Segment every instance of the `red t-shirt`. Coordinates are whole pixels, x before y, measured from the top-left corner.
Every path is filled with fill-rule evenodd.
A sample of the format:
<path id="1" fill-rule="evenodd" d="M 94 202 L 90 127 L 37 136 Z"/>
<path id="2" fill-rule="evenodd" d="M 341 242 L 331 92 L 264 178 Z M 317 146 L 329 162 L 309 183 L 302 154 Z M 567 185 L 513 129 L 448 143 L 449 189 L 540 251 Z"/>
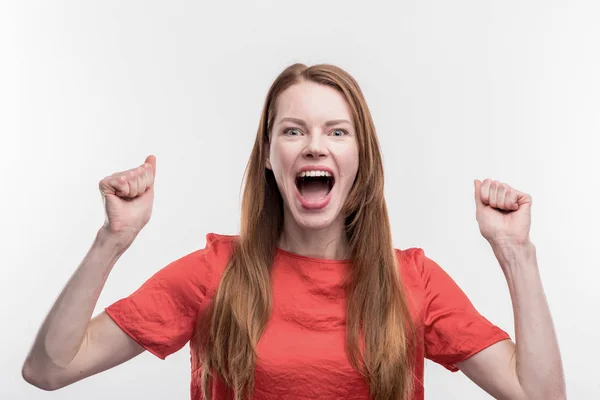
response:
<path id="1" fill-rule="evenodd" d="M 271 318 L 258 344 L 255 377 L 254 400 L 295 399 L 369 399 L 369 386 L 351 366 L 345 353 L 345 295 L 340 285 L 348 270 L 349 262 L 311 258 L 278 249 L 271 272 L 273 303 Z M 191 253 L 169 264 L 151 277 L 135 292 L 104 309 L 124 331 L 147 350 L 162 359 L 184 347 L 192 337 L 198 315 L 205 311 L 212 299 L 232 251 L 234 236 L 208 234 L 205 248 Z M 415 400 L 424 399 L 423 378 L 425 357 L 454 372 L 458 370 L 455 364 L 499 341 L 509 339 L 509 335 L 479 314 L 463 292 L 437 263 L 426 257 L 421 248 L 410 248 L 406 250 L 395 250 L 399 261 L 400 272 L 417 329 L 419 342 L 415 362 Z M 195 344 L 190 343 L 192 369 L 191 400 L 203 399 L 196 383 L 200 373 Z M 214 400 L 230 398 L 221 380 L 216 380 L 213 386 Z"/>

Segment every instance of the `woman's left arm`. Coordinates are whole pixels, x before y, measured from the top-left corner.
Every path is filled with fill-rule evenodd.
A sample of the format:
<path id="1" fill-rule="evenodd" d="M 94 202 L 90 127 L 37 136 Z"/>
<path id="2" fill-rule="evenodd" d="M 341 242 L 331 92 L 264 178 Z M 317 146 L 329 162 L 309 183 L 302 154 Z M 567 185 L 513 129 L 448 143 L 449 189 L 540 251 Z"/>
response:
<path id="1" fill-rule="evenodd" d="M 529 239 L 531 197 L 505 184 L 487 179 L 482 182 L 475 180 L 475 198 L 477 210 L 477 219 L 481 233 L 489 242 L 506 278 L 513 306 L 516 344 L 509 340 L 496 343 L 471 357 L 457 364 L 458 368 L 480 387 L 499 399 L 536 399 L 553 400 L 566 399 L 566 387 L 559 347 L 548 304 L 544 292 L 539 272 L 535 247 Z"/>
<path id="2" fill-rule="evenodd" d="M 457 363 L 457 367 L 476 384 L 499 399 L 536 399 L 553 400 L 566 399 L 566 390 L 562 365 L 557 338 L 539 274 L 535 246 L 531 243 L 521 245 L 495 244 L 492 247 L 506 278 L 513 306 L 516 344 L 509 340 L 494 344 L 464 361 Z"/>

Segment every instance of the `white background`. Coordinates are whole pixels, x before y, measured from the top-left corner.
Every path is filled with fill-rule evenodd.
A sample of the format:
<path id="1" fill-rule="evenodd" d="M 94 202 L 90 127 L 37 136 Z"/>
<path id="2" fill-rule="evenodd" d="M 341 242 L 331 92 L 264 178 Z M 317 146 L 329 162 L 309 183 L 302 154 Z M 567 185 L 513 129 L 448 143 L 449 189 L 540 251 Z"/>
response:
<path id="1" fill-rule="evenodd" d="M 396 248 L 421 247 L 457 281 L 481 313 L 514 336 L 512 309 L 505 279 L 487 242 L 480 235 L 475 218 L 473 179 L 495 178 L 533 196 L 532 240 L 536 246 L 541 274 L 559 337 L 570 399 L 600 398 L 597 362 L 599 355 L 599 235 L 600 65 L 600 4 L 593 1 L 440 1 L 414 0 L 398 2 L 298 1 L 211 2 L 141 1 L 18 1 L 0 3 L 0 213 L 1 318 L 0 397 L 4 399 L 189 399 L 189 347 L 162 361 L 147 352 L 125 364 L 55 392 L 44 392 L 22 381 L 21 365 L 42 321 L 59 292 L 86 253 L 104 219 L 98 181 L 108 174 L 140 165 L 149 153 L 157 156 L 156 198 L 152 220 L 112 271 L 95 312 L 135 290 L 146 279 L 169 262 L 204 246 L 206 232 L 237 233 L 239 225 L 240 187 L 267 88 L 283 68 L 293 62 L 337 64 L 352 74 L 362 86 L 378 130 L 386 169 L 386 192 Z M 426 362 L 426 399 L 488 399 L 487 395 L 460 372 L 453 374 L 430 361 Z"/>

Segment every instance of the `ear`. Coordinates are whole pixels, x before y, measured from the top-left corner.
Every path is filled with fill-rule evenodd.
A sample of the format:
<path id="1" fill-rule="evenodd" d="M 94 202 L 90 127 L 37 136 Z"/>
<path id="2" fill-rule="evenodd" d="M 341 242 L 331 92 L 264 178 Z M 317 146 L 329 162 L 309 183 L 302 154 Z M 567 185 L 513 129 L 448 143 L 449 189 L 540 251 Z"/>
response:
<path id="1" fill-rule="evenodd" d="M 268 140 L 266 140 L 264 146 L 264 152 L 266 156 L 266 167 L 270 170 L 272 170 L 272 168 L 270 160 L 270 144 Z"/>

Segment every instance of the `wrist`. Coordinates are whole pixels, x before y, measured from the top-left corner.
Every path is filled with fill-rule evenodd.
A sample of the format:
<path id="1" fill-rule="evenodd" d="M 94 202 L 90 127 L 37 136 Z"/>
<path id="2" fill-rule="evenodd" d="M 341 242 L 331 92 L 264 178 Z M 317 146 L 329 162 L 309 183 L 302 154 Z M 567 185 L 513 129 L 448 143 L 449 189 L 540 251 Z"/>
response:
<path id="1" fill-rule="evenodd" d="M 102 226 L 98 231 L 96 237 L 96 242 L 101 246 L 106 246 L 114 248 L 115 250 L 124 252 L 133 242 L 138 235 L 133 233 L 127 232 L 115 232 L 111 230 L 106 226 Z"/>
<path id="2" fill-rule="evenodd" d="M 493 251 L 500 264 L 503 269 L 514 267 L 518 265 L 531 264 L 535 264 L 536 258 L 536 250 L 535 246 L 531 241 L 520 243 L 516 243 L 504 241 L 498 242 L 490 242 Z"/>

